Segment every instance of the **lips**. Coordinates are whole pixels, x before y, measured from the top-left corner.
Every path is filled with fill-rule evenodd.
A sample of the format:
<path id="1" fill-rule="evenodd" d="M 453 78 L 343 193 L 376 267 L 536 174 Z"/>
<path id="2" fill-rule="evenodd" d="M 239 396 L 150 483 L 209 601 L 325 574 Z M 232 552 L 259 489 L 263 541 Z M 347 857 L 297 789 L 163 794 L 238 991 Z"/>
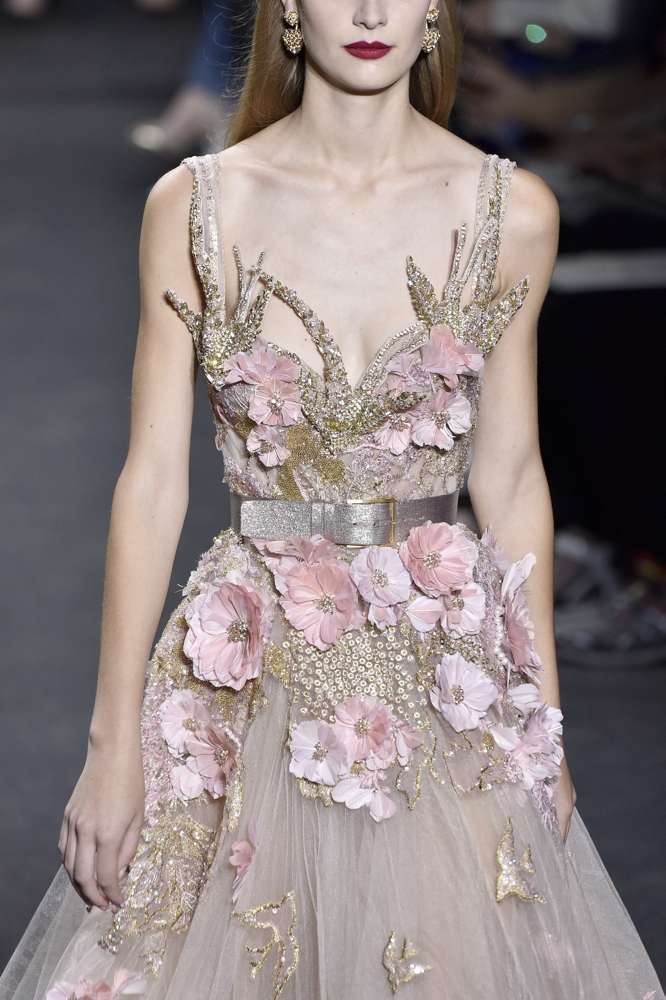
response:
<path id="1" fill-rule="evenodd" d="M 362 59 L 379 59 L 385 56 L 391 51 L 392 47 L 377 41 L 372 42 L 358 41 L 345 46 L 345 50 L 354 57 Z"/>

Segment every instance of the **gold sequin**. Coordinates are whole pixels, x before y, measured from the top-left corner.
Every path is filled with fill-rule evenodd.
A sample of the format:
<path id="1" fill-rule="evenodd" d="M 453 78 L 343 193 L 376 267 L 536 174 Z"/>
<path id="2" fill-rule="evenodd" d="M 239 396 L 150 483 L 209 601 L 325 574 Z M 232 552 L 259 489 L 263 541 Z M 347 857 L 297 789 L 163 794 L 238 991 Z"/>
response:
<path id="1" fill-rule="evenodd" d="M 397 992 L 399 986 L 410 981 L 415 976 L 430 971 L 432 967 L 416 961 L 417 952 L 410 940 L 405 936 L 401 953 L 398 954 L 395 931 L 391 931 L 389 939 L 384 949 L 382 957 L 382 965 L 387 970 L 389 984 L 393 994 Z"/>
<path id="2" fill-rule="evenodd" d="M 250 954 L 251 977 L 253 980 L 266 962 L 274 947 L 277 946 L 277 958 L 273 982 L 273 1000 L 278 997 L 298 966 L 299 956 L 299 946 L 295 931 L 297 916 L 294 890 L 284 894 L 280 902 L 271 902 L 243 911 L 233 911 L 232 915 L 247 927 L 270 931 L 270 938 L 265 945 L 254 947 L 246 945 L 246 949 Z M 266 916 L 278 914 L 282 917 L 282 922 L 287 921 L 287 927 L 281 930 L 276 919 L 259 919 Z"/>
<path id="3" fill-rule="evenodd" d="M 515 895 L 524 900 L 544 903 L 547 901 L 534 891 L 527 876 L 532 876 L 537 873 L 532 859 L 530 846 L 526 844 L 521 859 L 517 861 L 514 835 L 511 818 L 508 816 L 506 828 L 497 850 L 496 855 L 499 871 L 496 881 L 496 899 L 498 903 L 510 895 Z"/>

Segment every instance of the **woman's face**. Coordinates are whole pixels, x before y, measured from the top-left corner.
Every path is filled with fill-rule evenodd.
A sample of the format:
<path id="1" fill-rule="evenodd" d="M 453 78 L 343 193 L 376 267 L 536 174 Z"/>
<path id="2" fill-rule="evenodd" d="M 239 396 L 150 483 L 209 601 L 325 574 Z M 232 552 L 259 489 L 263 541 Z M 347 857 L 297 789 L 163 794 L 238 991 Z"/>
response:
<path id="1" fill-rule="evenodd" d="M 375 93 L 391 86 L 408 74 L 418 57 L 422 47 L 428 11 L 438 5 L 432 0 L 283 0 L 285 11 L 299 13 L 306 52 L 321 73 L 336 85 L 351 93 Z"/>

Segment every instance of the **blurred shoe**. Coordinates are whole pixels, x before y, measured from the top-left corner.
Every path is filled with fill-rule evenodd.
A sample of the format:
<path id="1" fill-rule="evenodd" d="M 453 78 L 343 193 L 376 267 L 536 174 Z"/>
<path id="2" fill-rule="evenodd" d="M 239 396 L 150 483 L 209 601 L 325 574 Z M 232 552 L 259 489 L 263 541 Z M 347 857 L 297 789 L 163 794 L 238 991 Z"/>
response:
<path id="1" fill-rule="evenodd" d="M 198 85 L 186 85 L 179 90 L 161 116 L 157 119 L 136 123 L 128 133 L 129 140 L 139 148 L 153 152 L 170 160 L 177 162 L 185 156 L 201 151 L 204 146 L 207 150 L 223 147 L 231 105 L 227 100 Z"/>

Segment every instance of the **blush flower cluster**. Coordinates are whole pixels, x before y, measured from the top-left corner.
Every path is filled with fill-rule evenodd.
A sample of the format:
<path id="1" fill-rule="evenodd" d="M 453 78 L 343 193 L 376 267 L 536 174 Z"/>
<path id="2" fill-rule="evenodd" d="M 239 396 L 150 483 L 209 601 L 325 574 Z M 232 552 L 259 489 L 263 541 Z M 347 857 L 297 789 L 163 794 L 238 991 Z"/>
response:
<path id="1" fill-rule="evenodd" d="M 242 383 L 251 387 L 251 396 L 247 411 L 249 417 L 256 425 L 249 434 L 246 444 L 248 452 L 257 456 L 258 460 L 268 468 L 282 465 L 290 455 L 286 442 L 284 429 L 301 421 L 302 417 L 301 394 L 297 382 L 301 367 L 288 358 L 280 355 L 261 338 L 257 337 L 249 351 L 236 353 L 225 361 L 225 381 L 227 385 Z"/>
<path id="2" fill-rule="evenodd" d="M 350 810 L 367 806 L 373 819 L 378 822 L 393 816 L 397 808 L 385 783 L 385 768 L 397 762 L 402 766 L 408 765 L 416 748 L 424 742 L 424 733 L 392 714 L 379 698 L 357 694 L 336 705 L 334 723 L 314 719 L 302 721 L 292 731 L 289 745 L 291 754 L 290 772 L 299 778 L 330 787 L 333 801 L 344 803 Z"/>
<path id="3" fill-rule="evenodd" d="M 56 982 L 54 986 L 46 992 L 45 1000 L 118 1000 L 122 996 L 138 996 L 146 992 L 147 986 L 147 980 L 138 974 L 124 968 L 118 970 L 114 973 L 113 984 L 109 985 L 105 980 L 93 980 L 85 976 L 80 977 L 77 982 L 73 983 L 62 981 Z"/>
<path id="4" fill-rule="evenodd" d="M 184 802 L 197 798 L 206 790 L 214 799 L 226 794 L 228 780 L 235 765 L 239 750 L 238 738 L 227 726 L 213 719 L 207 706 L 190 691 L 177 689 L 160 705 L 160 725 L 162 735 L 171 754 L 177 761 L 169 772 L 174 794 Z"/>

